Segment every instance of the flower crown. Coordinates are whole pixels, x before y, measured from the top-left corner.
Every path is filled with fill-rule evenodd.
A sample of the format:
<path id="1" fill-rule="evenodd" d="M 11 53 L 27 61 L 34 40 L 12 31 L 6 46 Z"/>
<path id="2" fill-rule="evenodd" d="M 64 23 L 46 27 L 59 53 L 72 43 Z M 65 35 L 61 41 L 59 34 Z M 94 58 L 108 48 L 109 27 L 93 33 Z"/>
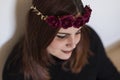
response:
<path id="1" fill-rule="evenodd" d="M 82 16 L 78 16 L 76 17 L 72 15 L 57 16 L 50 16 L 44 15 L 34 6 L 31 7 L 32 10 L 39 16 L 40 16 L 41 20 L 43 20 L 47 23 L 49 23 L 47 24 L 53 28 L 61 27 L 65 29 L 69 27 L 73 27 L 78 28 L 82 26 L 89 21 L 90 15 L 91 15 L 91 11 L 92 11 L 90 7 L 86 5 L 85 8 L 85 12 Z"/>

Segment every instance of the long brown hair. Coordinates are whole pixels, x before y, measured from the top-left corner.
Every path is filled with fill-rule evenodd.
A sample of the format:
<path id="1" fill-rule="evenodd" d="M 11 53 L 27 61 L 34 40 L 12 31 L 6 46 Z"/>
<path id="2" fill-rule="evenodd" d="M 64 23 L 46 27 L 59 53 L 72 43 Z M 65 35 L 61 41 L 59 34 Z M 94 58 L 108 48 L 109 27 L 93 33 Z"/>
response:
<path id="1" fill-rule="evenodd" d="M 40 80 L 50 80 L 49 71 L 48 73 L 48 68 L 47 68 L 51 62 L 51 59 L 49 55 L 46 50 L 47 47 L 52 41 L 59 30 L 61 28 L 54 28 L 56 29 L 51 28 L 48 24 L 41 20 L 39 16 L 35 14 L 31 9 L 28 14 L 28 22 L 27 24 L 23 48 L 22 60 L 23 64 L 23 68 L 24 74 L 26 79 Z M 84 12 L 83 4 L 82 4 L 81 0 L 45 0 L 33 0 L 33 3 L 32 3 L 39 11 L 43 13 L 43 15 L 54 15 L 59 16 L 63 15 L 68 14 L 76 15 L 78 12 L 78 10 L 81 14 L 81 16 Z M 82 29 L 81 34 L 82 35 L 81 39 L 76 48 L 73 52 L 72 56 L 71 57 L 65 64 L 69 63 L 69 70 L 70 70 L 74 73 L 78 73 L 87 62 L 87 59 L 89 51 L 89 42 L 87 34 L 86 28 L 85 25 Z"/>

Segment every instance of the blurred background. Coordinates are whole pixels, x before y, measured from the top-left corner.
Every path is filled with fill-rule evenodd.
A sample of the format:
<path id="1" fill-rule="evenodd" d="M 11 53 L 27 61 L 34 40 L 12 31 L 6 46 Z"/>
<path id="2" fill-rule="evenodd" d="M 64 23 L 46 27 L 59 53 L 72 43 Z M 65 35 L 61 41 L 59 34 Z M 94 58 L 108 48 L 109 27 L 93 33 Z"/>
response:
<path id="1" fill-rule="evenodd" d="M 98 33 L 104 45 L 108 56 L 112 61 L 114 63 L 118 70 L 120 70 L 120 21 L 120 4 L 119 6 L 120 0 L 82 0 L 85 6 L 86 5 L 90 5 L 93 11 L 92 12 L 91 18 L 88 24 L 89 25 Z M 2 80 L 1 76 L 3 67 L 6 59 L 12 48 L 18 40 L 24 33 L 24 29 L 26 24 L 26 18 L 27 12 L 29 9 L 31 5 L 31 0 L 10 0 L 4 1 L 6 0 L 0 0 L 0 80 Z"/>

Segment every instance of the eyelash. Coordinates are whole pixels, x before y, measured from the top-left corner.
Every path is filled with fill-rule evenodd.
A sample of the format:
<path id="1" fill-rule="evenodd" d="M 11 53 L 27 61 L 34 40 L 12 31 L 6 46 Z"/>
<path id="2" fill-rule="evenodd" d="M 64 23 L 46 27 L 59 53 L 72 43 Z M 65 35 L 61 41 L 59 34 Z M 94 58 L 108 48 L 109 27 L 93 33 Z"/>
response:
<path id="1" fill-rule="evenodd" d="M 67 38 L 66 34 L 65 36 L 63 36 L 57 35 L 58 38 L 62 39 Z M 77 35 L 81 33 L 82 32 L 80 31 L 75 34 Z"/>
<path id="2" fill-rule="evenodd" d="M 66 37 L 67 36 L 61 36 L 57 35 L 57 37 L 62 39 Z"/>

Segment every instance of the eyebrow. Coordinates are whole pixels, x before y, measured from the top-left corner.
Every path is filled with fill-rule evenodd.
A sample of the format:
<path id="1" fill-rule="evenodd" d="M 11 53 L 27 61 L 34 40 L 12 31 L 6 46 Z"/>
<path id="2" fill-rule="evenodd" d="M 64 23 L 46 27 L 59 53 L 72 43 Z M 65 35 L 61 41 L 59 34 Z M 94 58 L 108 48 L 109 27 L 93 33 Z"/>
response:
<path id="1" fill-rule="evenodd" d="M 58 34 L 62 34 L 71 35 L 70 33 L 60 32 L 58 32 Z M 82 29 L 80 28 L 76 33 Z"/>

